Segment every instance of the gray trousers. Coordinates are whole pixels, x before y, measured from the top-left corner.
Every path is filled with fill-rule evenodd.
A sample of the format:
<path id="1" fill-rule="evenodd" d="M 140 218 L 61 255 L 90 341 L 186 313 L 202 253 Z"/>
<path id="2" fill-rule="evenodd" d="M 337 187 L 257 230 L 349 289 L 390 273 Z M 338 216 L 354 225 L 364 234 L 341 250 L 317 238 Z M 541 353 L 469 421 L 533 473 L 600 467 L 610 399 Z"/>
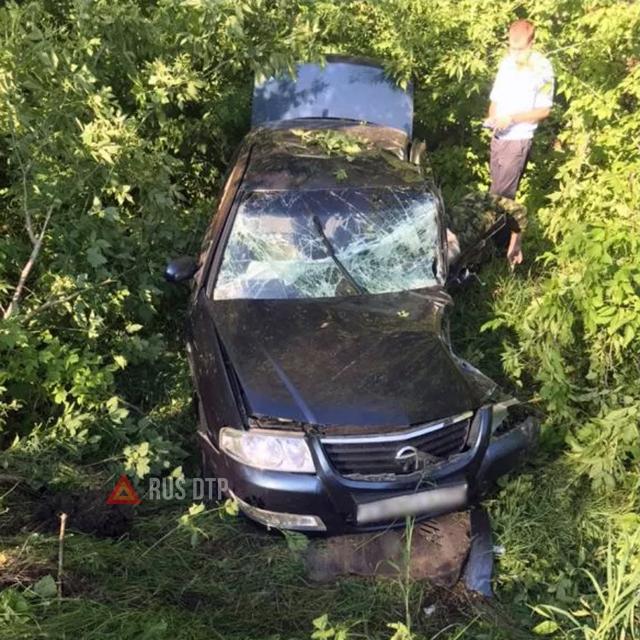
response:
<path id="1" fill-rule="evenodd" d="M 524 170 L 532 143 L 532 139 L 516 140 L 503 140 L 494 136 L 491 141 L 490 152 L 491 193 L 514 199 Z"/>

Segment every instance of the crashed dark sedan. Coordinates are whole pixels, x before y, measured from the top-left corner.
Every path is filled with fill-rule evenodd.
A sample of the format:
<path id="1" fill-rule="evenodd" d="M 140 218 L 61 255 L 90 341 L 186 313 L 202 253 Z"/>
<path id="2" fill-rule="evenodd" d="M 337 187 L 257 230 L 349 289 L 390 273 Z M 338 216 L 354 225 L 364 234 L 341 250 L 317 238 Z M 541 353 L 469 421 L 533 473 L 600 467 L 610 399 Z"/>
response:
<path id="1" fill-rule="evenodd" d="M 174 282 L 192 279 L 187 348 L 197 401 L 204 474 L 227 480 L 229 492 L 247 516 L 268 526 L 294 530 L 339 533 L 374 529 L 463 509 L 479 499 L 497 477 L 513 468 L 536 442 L 537 426 L 515 399 L 505 395 L 490 379 L 453 353 L 448 338 L 447 311 L 453 302 L 448 292 L 453 271 L 448 263 L 443 205 L 437 191 L 424 178 L 419 167 L 420 144 L 412 142 L 413 94 L 394 85 L 374 62 L 331 57 L 325 66 L 298 65 L 296 78 L 272 78 L 254 87 L 252 128 L 237 152 L 198 259 L 178 258 L 169 263 L 165 277 Z"/>

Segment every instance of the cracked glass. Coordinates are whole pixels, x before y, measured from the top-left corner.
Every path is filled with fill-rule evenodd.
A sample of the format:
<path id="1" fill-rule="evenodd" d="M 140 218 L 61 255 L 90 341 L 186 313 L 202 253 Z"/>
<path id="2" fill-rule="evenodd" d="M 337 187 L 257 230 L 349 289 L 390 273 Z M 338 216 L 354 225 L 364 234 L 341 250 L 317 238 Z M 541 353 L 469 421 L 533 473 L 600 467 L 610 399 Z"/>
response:
<path id="1" fill-rule="evenodd" d="M 214 300 L 324 298 L 405 291 L 441 285 L 440 248 L 436 200 L 431 194 L 410 188 L 389 187 L 385 188 L 282 191 L 256 191 L 246 194 L 239 205 L 214 290 Z"/>

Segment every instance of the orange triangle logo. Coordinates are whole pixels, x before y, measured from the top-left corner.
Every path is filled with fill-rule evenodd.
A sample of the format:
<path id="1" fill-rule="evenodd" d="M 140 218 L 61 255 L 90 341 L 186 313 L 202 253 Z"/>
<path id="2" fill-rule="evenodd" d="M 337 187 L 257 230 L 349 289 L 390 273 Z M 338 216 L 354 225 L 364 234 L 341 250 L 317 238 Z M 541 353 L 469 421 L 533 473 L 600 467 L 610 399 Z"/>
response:
<path id="1" fill-rule="evenodd" d="M 110 505 L 138 505 L 141 501 L 129 479 L 124 473 L 119 478 L 107 499 L 106 503 Z"/>

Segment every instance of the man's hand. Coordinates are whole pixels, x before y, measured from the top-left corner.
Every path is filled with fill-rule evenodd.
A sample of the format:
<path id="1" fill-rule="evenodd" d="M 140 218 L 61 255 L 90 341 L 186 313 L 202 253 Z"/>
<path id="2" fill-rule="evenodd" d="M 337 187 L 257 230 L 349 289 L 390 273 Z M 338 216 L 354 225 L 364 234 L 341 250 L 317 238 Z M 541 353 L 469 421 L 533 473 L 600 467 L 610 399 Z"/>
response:
<path id="1" fill-rule="evenodd" d="M 521 233 L 512 232 L 507 251 L 507 260 L 511 268 L 514 269 L 517 264 L 521 264 L 524 258 L 523 256 L 521 242 Z"/>
<path id="2" fill-rule="evenodd" d="M 524 122 L 532 124 L 539 122 L 549 116 L 550 112 L 550 108 L 537 108 L 528 111 L 504 116 L 497 116 L 493 114 L 491 109 L 488 117 L 484 120 L 484 125 L 498 131 L 507 129 L 515 124 Z"/>
<path id="3" fill-rule="evenodd" d="M 521 248 L 516 249 L 512 250 L 507 253 L 507 259 L 512 270 L 516 265 L 522 263 L 524 258 Z"/>
<path id="4" fill-rule="evenodd" d="M 499 130 L 503 130 L 509 128 L 514 122 L 512 116 L 498 116 L 493 119 L 493 125 L 495 129 Z"/>

